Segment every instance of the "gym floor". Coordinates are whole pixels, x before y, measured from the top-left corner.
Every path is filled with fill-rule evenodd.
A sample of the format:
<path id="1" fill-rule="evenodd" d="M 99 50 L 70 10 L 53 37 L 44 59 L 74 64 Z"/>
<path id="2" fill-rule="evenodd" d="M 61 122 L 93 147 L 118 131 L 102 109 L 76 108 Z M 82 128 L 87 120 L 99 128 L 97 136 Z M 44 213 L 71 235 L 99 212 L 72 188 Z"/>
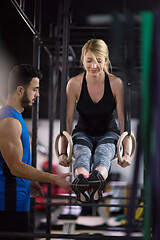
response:
<path id="1" fill-rule="evenodd" d="M 82 210 L 76 220 L 70 219 L 71 220 L 62 219 L 52 219 L 52 227 L 51 234 L 91 234 L 100 234 L 106 236 L 125 236 L 126 234 L 124 230 L 125 225 L 122 225 L 122 217 L 124 220 L 123 214 L 121 214 L 117 212 L 117 215 L 108 217 L 105 219 L 103 215 L 103 217 L 98 215 L 98 213 L 97 212 L 97 216 L 82 216 Z M 46 226 L 46 220 L 45 213 L 41 212 L 37 212 L 36 217 L 36 232 L 45 232 Z M 142 228 L 142 223 L 143 219 L 140 219 L 135 225 L 135 231 L 136 232 L 132 233 L 132 236 L 139 237 L 143 237 Z M 53 210 L 53 215 L 51 216 L 54 216 L 54 212 Z M 138 227 L 136 229 L 136 226 L 140 226 Z M 57 212 L 55 212 L 56 216 Z M 42 237 L 41 240 L 44 239 Z"/>

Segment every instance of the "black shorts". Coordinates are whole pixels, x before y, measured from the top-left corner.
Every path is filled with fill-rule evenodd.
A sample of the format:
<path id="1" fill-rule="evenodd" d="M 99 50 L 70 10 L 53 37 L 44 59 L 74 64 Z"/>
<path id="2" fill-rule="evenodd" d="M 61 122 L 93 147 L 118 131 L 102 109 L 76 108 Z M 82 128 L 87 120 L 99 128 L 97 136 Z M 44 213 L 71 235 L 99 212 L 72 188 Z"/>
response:
<path id="1" fill-rule="evenodd" d="M 0 211 L 0 232 L 29 232 L 29 213 L 27 212 L 16 212 L 4 211 Z M 0 239 L 7 240 L 29 240 L 29 238 L 25 238 L 9 237 L 0 237 Z"/>

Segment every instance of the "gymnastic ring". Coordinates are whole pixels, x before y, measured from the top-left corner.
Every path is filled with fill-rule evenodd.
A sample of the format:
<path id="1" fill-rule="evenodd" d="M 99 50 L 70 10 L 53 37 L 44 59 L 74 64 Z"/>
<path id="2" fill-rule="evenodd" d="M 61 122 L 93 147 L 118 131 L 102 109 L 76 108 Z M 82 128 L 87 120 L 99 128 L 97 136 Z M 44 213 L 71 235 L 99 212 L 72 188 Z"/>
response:
<path id="1" fill-rule="evenodd" d="M 72 159 L 73 146 L 73 142 L 71 136 L 67 133 L 69 132 L 63 131 L 63 133 L 61 134 L 59 133 L 56 138 L 55 141 L 55 152 L 57 156 L 58 159 L 60 156 L 59 150 L 58 147 L 59 140 L 62 135 L 64 135 L 67 139 L 69 146 L 69 154 L 67 158 L 67 162 L 70 163 Z"/>
<path id="2" fill-rule="evenodd" d="M 132 137 L 131 138 L 132 142 L 132 150 L 130 156 L 130 160 L 133 159 L 134 155 L 135 155 L 136 147 L 136 139 L 133 133 L 132 134 L 132 131 L 130 135 L 128 135 L 128 132 L 126 131 L 124 132 L 123 132 L 119 139 L 117 143 L 117 153 L 118 161 L 122 163 L 123 162 L 122 157 L 123 154 L 122 154 L 120 150 L 122 145 L 122 143 L 125 137 L 128 136 Z"/>

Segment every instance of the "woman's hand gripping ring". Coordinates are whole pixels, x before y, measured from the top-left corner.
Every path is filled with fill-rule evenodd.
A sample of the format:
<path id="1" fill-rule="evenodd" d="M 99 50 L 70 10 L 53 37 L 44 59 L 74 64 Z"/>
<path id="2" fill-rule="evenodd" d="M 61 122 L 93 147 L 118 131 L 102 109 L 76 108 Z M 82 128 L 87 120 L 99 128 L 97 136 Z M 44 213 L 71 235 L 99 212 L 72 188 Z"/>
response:
<path id="1" fill-rule="evenodd" d="M 133 134 L 132 132 L 130 135 L 128 135 L 128 132 L 126 131 L 124 132 L 123 132 L 119 139 L 117 143 L 117 153 L 118 161 L 121 163 L 123 163 L 123 158 L 122 160 L 123 152 L 121 151 L 122 143 L 123 141 L 126 136 L 129 136 L 131 137 L 132 143 L 132 150 L 130 156 L 129 155 L 130 160 L 133 159 L 134 155 L 135 155 L 136 147 L 136 139 L 134 135 Z"/>
<path id="2" fill-rule="evenodd" d="M 67 133 L 69 132 L 63 131 L 62 135 L 63 135 L 67 138 L 69 149 L 69 153 L 67 158 L 67 162 L 70 163 L 72 160 L 73 144 L 73 142 L 71 136 Z M 59 133 L 56 138 L 55 141 L 55 150 L 57 157 L 58 158 L 59 158 L 61 154 L 60 155 L 58 147 L 59 143 L 59 140 L 61 136 L 61 134 Z"/>

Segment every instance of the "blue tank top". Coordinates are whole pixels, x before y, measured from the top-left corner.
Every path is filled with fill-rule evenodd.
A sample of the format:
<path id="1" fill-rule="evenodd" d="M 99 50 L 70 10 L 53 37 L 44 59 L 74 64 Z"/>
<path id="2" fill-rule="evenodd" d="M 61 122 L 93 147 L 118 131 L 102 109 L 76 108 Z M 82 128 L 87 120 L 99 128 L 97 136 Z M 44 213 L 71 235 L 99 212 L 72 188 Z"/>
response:
<path id="1" fill-rule="evenodd" d="M 101 136 L 108 132 L 115 132 L 118 134 L 120 134 L 119 130 L 116 123 L 114 115 L 114 111 L 116 107 L 116 102 L 111 89 L 109 79 L 107 74 L 105 72 L 104 89 L 104 94 L 102 98 L 100 99 L 98 103 L 94 103 L 91 98 L 88 92 L 87 84 L 86 79 L 86 71 L 83 78 L 82 87 L 79 100 L 76 108 L 79 113 L 79 119 L 77 124 L 74 129 L 72 134 L 82 131 L 91 136 Z"/>
<path id="2" fill-rule="evenodd" d="M 0 211 L 29 211 L 30 205 L 30 181 L 22 178 L 17 177 L 11 174 L 11 173 L 0 152 Z M 21 113 L 17 112 L 16 110 L 9 106 L 5 106 L 0 109 L 0 119 L 8 118 L 8 117 L 17 119 L 21 124 L 22 127 L 21 142 L 22 140 L 23 152 L 22 162 L 27 163 L 25 164 L 31 165 L 30 148 L 29 136 L 26 124 L 25 123 Z"/>

